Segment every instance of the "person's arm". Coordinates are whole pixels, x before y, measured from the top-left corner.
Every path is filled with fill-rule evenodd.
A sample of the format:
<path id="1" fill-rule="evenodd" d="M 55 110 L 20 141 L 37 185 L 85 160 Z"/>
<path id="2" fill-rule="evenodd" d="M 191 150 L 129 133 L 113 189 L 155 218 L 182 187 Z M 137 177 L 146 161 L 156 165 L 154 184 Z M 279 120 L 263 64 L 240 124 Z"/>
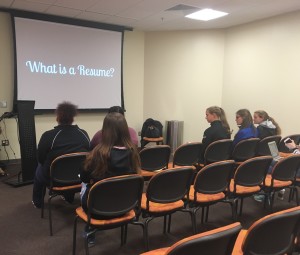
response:
<path id="1" fill-rule="evenodd" d="M 137 147 L 138 145 L 138 137 L 136 131 L 132 128 L 129 127 L 129 131 L 132 143 L 136 145 Z"/>
<path id="2" fill-rule="evenodd" d="M 95 148 L 99 143 L 100 145 L 100 143 L 102 139 L 102 134 L 101 130 L 97 132 L 96 132 L 91 141 L 90 142 L 90 146 L 91 150 Z"/>
<path id="3" fill-rule="evenodd" d="M 49 136 L 47 132 L 45 132 L 41 137 L 41 138 L 38 145 L 38 162 L 42 164 L 44 164 L 45 161 L 50 150 L 51 146 L 50 142 L 52 141 Z"/>
<path id="4" fill-rule="evenodd" d="M 299 147 L 299 145 L 296 145 L 296 144 L 293 139 L 292 142 L 288 143 L 285 143 L 285 145 L 289 150 L 293 151 L 294 154 L 300 154 Z"/>

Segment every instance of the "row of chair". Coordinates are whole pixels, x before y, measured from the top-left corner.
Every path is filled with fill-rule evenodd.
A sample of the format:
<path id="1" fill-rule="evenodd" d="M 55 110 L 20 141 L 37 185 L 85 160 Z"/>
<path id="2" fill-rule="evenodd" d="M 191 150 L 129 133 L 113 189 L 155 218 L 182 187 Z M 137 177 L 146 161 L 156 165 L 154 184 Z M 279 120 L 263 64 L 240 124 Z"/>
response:
<path id="1" fill-rule="evenodd" d="M 185 238 L 186 239 L 181 240 L 170 247 L 162 248 L 141 254 L 142 255 L 179 255 L 183 254 L 196 255 L 212 255 L 210 254 L 221 255 L 259 254 L 263 255 L 276 254 L 292 254 L 296 247 L 296 239 L 299 234 L 300 220 L 300 207 L 295 207 L 290 209 L 284 210 L 264 217 L 253 223 L 248 230 L 243 230 L 239 222 L 238 222 L 222 227 Z"/>
<path id="2" fill-rule="evenodd" d="M 158 173 L 150 179 L 146 192 L 142 193 L 143 177 L 139 175 L 124 176 L 105 179 L 92 186 L 88 200 L 88 214 L 80 207 L 76 210 L 77 216 L 74 226 L 73 251 L 74 255 L 76 248 L 76 232 L 77 218 L 82 219 L 91 231 L 86 235 L 85 244 L 87 255 L 88 251 L 87 242 L 89 235 L 98 230 L 121 227 L 121 244 L 126 243 L 127 224 L 132 223 L 140 225 L 144 228 L 144 239 L 146 248 L 148 249 L 148 225 L 155 217 L 164 217 L 163 233 L 170 232 L 172 214 L 178 211 L 189 212 L 192 221 L 193 233 L 197 233 L 196 212 L 202 208 L 202 215 L 201 222 L 208 220 L 208 212 L 209 206 L 218 202 L 228 202 L 231 206 L 234 220 L 237 219 L 238 200 L 259 192 L 264 191 L 272 207 L 274 198 L 273 193 L 283 188 L 289 188 L 297 192 L 294 182 L 295 173 L 300 165 L 300 155 L 295 155 L 284 159 L 275 166 L 272 175 L 266 177 L 267 170 L 272 160 L 271 156 L 256 157 L 243 162 L 234 172 L 235 164 L 232 160 L 213 163 L 202 168 L 197 174 L 193 182 L 194 169 L 190 167 L 172 168 Z M 140 217 L 144 218 L 144 221 L 139 221 Z M 242 212 L 242 202 L 239 210 Z"/>

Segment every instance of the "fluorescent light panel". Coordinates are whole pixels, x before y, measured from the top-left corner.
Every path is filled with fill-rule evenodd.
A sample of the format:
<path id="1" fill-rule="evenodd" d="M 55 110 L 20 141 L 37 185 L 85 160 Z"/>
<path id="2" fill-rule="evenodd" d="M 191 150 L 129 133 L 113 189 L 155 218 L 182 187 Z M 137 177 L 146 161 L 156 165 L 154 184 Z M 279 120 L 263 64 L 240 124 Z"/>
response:
<path id="1" fill-rule="evenodd" d="M 228 13 L 223 12 L 214 10 L 212 9 L 202 9 L 202 10 L 195 12 L 185 16 L 186 17 L 191 19 L 200 20 L 206 21 L 214 19 L 219 18 L 223 16 L 228 15 Z"/>

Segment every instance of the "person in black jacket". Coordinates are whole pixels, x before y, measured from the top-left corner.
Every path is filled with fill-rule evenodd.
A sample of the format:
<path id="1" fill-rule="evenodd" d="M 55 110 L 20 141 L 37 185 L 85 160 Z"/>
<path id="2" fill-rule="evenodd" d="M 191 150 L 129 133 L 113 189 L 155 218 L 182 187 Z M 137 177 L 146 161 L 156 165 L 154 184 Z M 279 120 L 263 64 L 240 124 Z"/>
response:
<path id="1" fill-rule="evenodd" d="M 230 127 L 227 121 L 225 112 L 224 111 L 221 107 L 216 106 L 212 106 L 206 109 L 206 119 L 208 123 L 210 123 L 211 126 L 204 131 L 202 142 L 203 146 L 202 155 L 202 161 L 204 154 L 205 150 L 209 144 L 215 141 L 223 139 L 230 139 L 231 137 Z"/>
<path id="2" fill-rule="evenodd" d="M 77 114 L 77 107 L 69 102 L 64 102 L 59 104 L 56 110 L 56 120 L 59 124 L 53 129 L 45 132 L 42 135 L 38 145 L 38 165 L 34 180 L 32 200 L 33 205 L 37 208 L 41 207 L 43 199 L 43 190 L 49 182 L 50 165 L 55 158 L 64 154 L 78 152 L 87 152 L 90 148 L 90 140 L 87 132 L 76 125 L 72 125 L 74 118 Z M 70 196 L 64 198 L 71 203 L 74 198 L 74 194 L 70 194 Z"/>
<path id="3" fill-rule="evenodd" d="M 281 134 L 281 130 L 278 124 L 273 118 L 268 115 L 268 113 L 262 110 L 258 110 L 254 112 L 253 119 L 254 124 L 258 124 L 257 128 L 257 132 L 258 138 L 262 139 L 266 137 L 275 135 L 279 135 Z"/>
<path id="4" fill-rule="evenodd" d="M 84 169 L 80 174 L 82 182 L 81 198 L 82 202 L 82 206 L 85 211 L 87 211 L 87 199 L 89 191 L 92 185 L 98 181 L 110 177 L 139 173 L 140 171 L 140 158 L 136 147 L 131 140 L 126 120 L 122 114 L 114 112 L 107 114 L 104 120 L 102 130 L 102 142 L 96 146 L 87 157 L 84 167 Z"/>

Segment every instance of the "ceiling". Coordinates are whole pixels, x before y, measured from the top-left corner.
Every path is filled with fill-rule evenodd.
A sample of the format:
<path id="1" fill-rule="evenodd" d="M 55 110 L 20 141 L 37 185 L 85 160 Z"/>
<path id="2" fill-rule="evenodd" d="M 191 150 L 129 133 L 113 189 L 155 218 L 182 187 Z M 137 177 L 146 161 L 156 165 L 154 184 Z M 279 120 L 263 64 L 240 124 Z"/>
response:
<path id="1" fill-rule="evenodd" d="M 74 18 L 124 26 L 133 28 L 134 30 L 149 31 L 186 30 L 201 29 L 215 29 L 226 28 L 294 11 L 300 10 L 300 0 L 0 0 L 0 7 L 16 9 Z M 226 16 L 212 21 L 201 21 L 191 20 L 184 17 L 185 15 L 203 8 L 209 8 L 230 13 Z"/>

